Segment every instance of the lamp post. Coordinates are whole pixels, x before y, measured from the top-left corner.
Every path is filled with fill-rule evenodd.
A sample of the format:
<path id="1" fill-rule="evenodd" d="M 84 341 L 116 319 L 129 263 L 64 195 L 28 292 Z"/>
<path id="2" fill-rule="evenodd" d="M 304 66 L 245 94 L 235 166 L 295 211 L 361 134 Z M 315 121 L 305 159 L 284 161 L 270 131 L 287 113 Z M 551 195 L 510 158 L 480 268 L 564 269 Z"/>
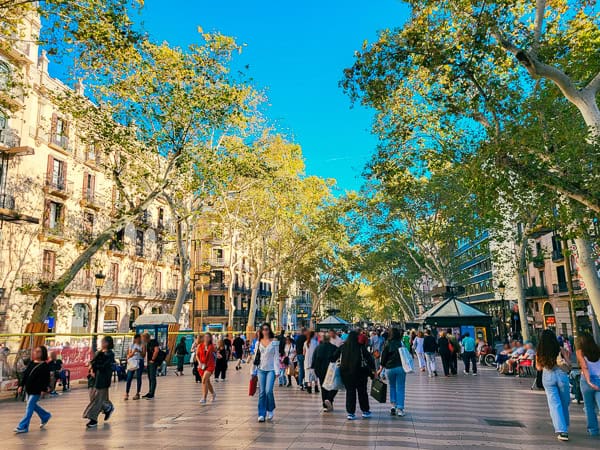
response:
<path id="1" fill-rule="evenodd" d="M 95 275 L 96 299 L 95 310 L 94 327 L 92 339 L 92 350 L 95 354 L 97 350 L 97 337 L 98 331 L 99 313 L 100 297 L 100 293 L 105 281 L 106 276 L 101 271 Z"/>
<path id="2" fill-rule="evenodd" d="M 502 323 L 502 327 L 503 337 L 505 342 L 508 342 L 508 336 L 506 326 L 506 322 L 505 299 L 505 293 L 506 287 L 503 281 L 501 281 L 498 286 L 498 291 L 501 297 L 501 303 Z"/>

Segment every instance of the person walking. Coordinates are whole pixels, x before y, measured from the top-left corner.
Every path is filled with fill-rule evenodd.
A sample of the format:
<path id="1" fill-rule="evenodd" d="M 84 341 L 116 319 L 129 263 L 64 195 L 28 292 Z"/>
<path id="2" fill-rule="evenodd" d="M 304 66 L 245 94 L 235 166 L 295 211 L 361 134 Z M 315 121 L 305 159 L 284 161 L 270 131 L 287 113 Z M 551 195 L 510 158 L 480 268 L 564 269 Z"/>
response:
<path id="1" fill-rule="evenodd" d="M 426 329 L 424 333 L 423 348 L 425 354 L 426 366 L 429 378 L 430 377 L 438 376 L 436 366 L 436 353 L 438 345 L 430 329 Z"/>
<path id="2" fill-rule="evenodd" d="M 19 396 L 24 390 L 27 395 L 27 400 L 25 414 L 17 426 L 14 430 L 15 434 L 28 433 L 31 419 L 34 413 L 38 415 L 41 421 L 40 428 L 44 428 L 52 416 L 48 411 L 41 407 L 38 403 L 42 395 L 50 391 L 50 370 L 47 363 L 48 357 L 48 352 L 45 346 L 35 347 L 32 353 L 32 359 L 27 366 L 19 380 L 18 391 Z"/>
<path id="3" fill-rule="evenodd" d="M 470 372 L 471 364 L 473 377 L 477 375 L 476 354 L 476 343 L 473 337 L 471 337 L 469 332 L 466 332 L 463 337 L 462 341 L 463 353 L 463 360 L 465 368 L 463 373 L 467 376 Z"/>
<path id="4" fill-rule="evenodd" d="M 279 343 L 274 338 L 273 332 L 269 323 L 264 323 L 261 327 L 257 346 L 257 350 L 254 362 L 255 372 L 258 378 L 258 386 L 259 390 L 258 403 L 258 422 L 262 423 L 266 420 L 270 421 L 274 419 L 275 401 L 273 390 L 276 374 L 279 369 Z"/>
<path id="5" fill-rule="evenodd" d="M 569 441 L 568 432 L 570 420 L 569 415 L 570 393 L 570 386 L 567 372 L 563 368 L 566 363 L 557 338 L 553 331 L 547 329 L 542 332 L 537 349 L 536 360 L 536 367 L 538 371 L 543 371 L 542 380 L 546 395 L 550 414 L 557 438 L 562 441 Z"/>
<path id="6" fill-rule="evenodd" d="M 183 372 L 185 356 L 189 354 L 186 343 L 186 338 L 182 337 L 177 345 L 175 349 L 175 355 L 177 359 L 177 369 L 175 373 L 178 376 L 183 376 L 185 372 Z"/>
<path id="7" fill-rule="evenodd" d="M 295 344 L 296 344 L 297 357 L 298 371 L 298 385 L 300 390 L 304 390 L 305 376 L 305 366 L 304 362 L 305 360 L 304 349 L 304 345 L 307 339 L 307 329 L 303 327 L 299 336 L 297 336 Z"/>
<path id="8" fill-rule="evenodd" d="M 308 334 L 306 342 L 304 344 L 304 371 L 306 379 L 305 383 L 306 385 L 306 389 L 309 394 L 313 392 L 313 387 L 315 393 L 319 393 L 318 382 L 316 375 L 312 367 L 312 361 L 315 350 L 318 344 L 318 342 L 315 336 L 315 332 L 311 330 Z"/>
<path id="9" fill-rule="evenodd" d="M 199 366 L 197 355 L 197 349 L 200 344 L 201 340 L 200 336 L 196 336 L 190 350 L 191 355 L 192 369 L 192 373 L 195 379 L 195 383 L 201 383 L 201 378 L 198 370 Z"/>
<path id="10" fill-rule="evenodd" d="M 374 372 L 374 362 L 365 346 L 360 344 L 358 332 L 354 331 L 349 332 L 347 338 L 342 346 L 338 348 L 330 361 L 334 362 L 341 358 L 340 369 L 340 374 L 344 385 L 346 389 L 346 407 L 348 420 L 355 420 L 356 402 L 357 395 L 363 419 L 371 418 L 371 414 L 367 389 L 367 383 L 368 379 Z"/>
<path id="11" fill-rule="evenodd" d="M 457 375 L 458 369 L 458 364 L 459 344 L 457 339 L 454 335 L 451 328 L 446 329 L 446 338 L 448 339 L 450 346 L 449 370 L 452 375 Z"/>
<path id="12" fill-rule="evenodd" d="M 423 348 L 424 340 L 424 335 L 423 331 L 419 330 L 416 335 L 413 342 L 413 348 L 417 356 L 419 364 L 420 371 L 423 372 L 426 370 L 426 361 L 424 347 Z"/>
<path id="13" fill-rule="evenodd" d="M 157 384 L 157 371 L 160 365 L 159 360 L 160 347 L 158 342 L 155 338 L 151 338 L 150 333 L 144 333 L 142 336 L 142 341 L 146 349 L 147 365 L 147 371 L 149 383 L 149 391 L 142 397 L 149 400 L 154 398 Z"/>
<path id="14" fill-rule="evenodd" d="M 600 411 L 600 348 L 596 343 L 591 335 L 587 333 L 582 333 L 577 337 L 576 350 L 577 359 L 581 370 L 580 386 L 583 398 L 585 411 L 587 422 L 587 430 L 590 436 L 598 436 L 600 433 L 598 422 L 597 411 Z"/>
<path id="15" fill-rule="evenodd" d="M 219 382 L 219 377 L 222 382 L 226 381 L 226 374 L 228 366 L 228 355 L 229 353 L 226 344 L 225 340 L 219 340 L 217 347 L 216 358 L 215 370 L 214 374 L 215 378 L 215 382 Z"/>
<path id="16" fill-rule="evenodd" d="M 235 358 L 237 361 L 235 368 L 236 371 L 240 370 L 244 354 L 244 345 L 245 345 L 244 341 L 241 337 L 240 335 L 237 335 L 233 341 L 232 345 L 234 350 L 235 356 Z"/>
<path id="17" fill-rule="evenodd" d="M 106 335 L 101 342 L 101 348 L 96 354 L 90 363 L 90 374 L 93 378 L 93 386 L 90 390 L 90 401 L 83 414 L 83 418 L 89 419 L 86 428 L 93 428 L 97 427 L 99 413 L 104 412 L 104 420 L 107 421 L 113 413 L 115 408 L 109 398 L 109 390 L 112 378 L 113 368 L 115 361 L 113 350 L 114 345 L 112 337 Z"/>
<path id="18" fill-rule="evenodd" d="M 216 351 L 213 343 L 212 334 L 208 332 L 204 334 L 202 342 L 198 347 L 197 352 L 197 357 L 199 365 L 198 370 L 202 380 L 202 398 L 199 403 L 206 404 L 208 393 L 210 392 L 213 403 L 216 399 L 216 394 L 211 382 L 211 377 L 214 373 L 216 368 L 216 359 L 215 355 Z"/>
<path id="19" fill-rule="evenodd" d="M 451 345 L 446 333 L 447 332 L 442 331 L 437 343 L 439 352 L 442 362 L 444 374 L 446 377 L 450 377 L 450 372 L 452 352 L 450 348 Z"/>
<path id="20" fill-rule="evenodd" d="M 127 363 L 126 370 L 127 368 L 126 381 L 126 392 L 123 400 L 128 400 L 132 382 L 135 375 L 137 386 L 136 393 L 132 400 L 139 400 L 142 384 L 142 375 L 144 366 L 145 348 L 142 343 L 140 334 L 136 334 L 133 339 L 132 343 L 129 347 L 127 355 Z"/>
<path id="21" fill-rule="evenodd" d="M 330 335 L 325 335 L 321 343 L 315 349 L 312 359 L 312 367 L 318 379 L 321 386 L 321 392 L 323 411 L 325 412 L 329 412 L 333 411 L 333 403 L 338 391 L 336 390 L 328 390 L 323 387 L 323 383 L 325 379 L 331 361 L 338 348 L 335 344 L 331 343 Z"/>
<path id="22" fill-rule="evenodd" d="M 295 378 L 295 374 L 297 361 L 297 357 L 295 344 L 290 335 L 286 339 L 286 343 L 284 348 L 284 352 L 285 356 L 283 361 L 286 367 L 285 372 L 287 378 L 287 382 L 286 386 L 291 388 L 292 384 L 292 377 Z M 298 383 L 297 378 L 296 381 Z"/>
<path id="23" fill-rule="evenodd" d="M 400 348 L 404 345 L 402 338 L 403 332 L 396 328 L 391 328 L 390 336 L 383 349 L 381 362 L 382 368 L 385 368 L 389 385 L 390 403 L 392 404 L 391 411 L 391 415 L 396 415 L 402 417 L 405 415 L 405 396 L 406 374 L 402 366 L 402 361 L 400 355 Z"/>

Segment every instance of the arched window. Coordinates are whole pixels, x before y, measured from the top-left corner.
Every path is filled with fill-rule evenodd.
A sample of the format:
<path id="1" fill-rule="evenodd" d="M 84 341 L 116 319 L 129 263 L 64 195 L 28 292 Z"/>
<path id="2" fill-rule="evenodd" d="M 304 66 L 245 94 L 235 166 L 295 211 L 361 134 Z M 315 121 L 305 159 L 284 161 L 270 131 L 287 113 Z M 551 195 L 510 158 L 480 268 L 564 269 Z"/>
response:
<path id="1" fill-rule="evenodd" d="M 129 328 L 132 329 L 134 328 L 134 323 L 137 318 L 142 314 L 141 308 L 137 306 L 133 306 L 130 308 L 129 319 Z"/>
<path id="2" fill-rule="evenodd" d="M 104 311 L 103 332 L 116 332 L 118 328 L 118 310 L 116 306 L 109 305 L 104 307 Z"/>
<path id="3" fill-rule="evenodd" d="M 73 311 L 71 327 L 71 332 L 75 334 L 80 333 L 85 333 L 89 331 L 90 317 L 90 309 L 88 305 L 83 303 L 78 303 L 73 306 Z"/>
<path id="4" fill-rule="evenodd" d="M 548 302 L 547 301 L 544 305 L 543 310 L 544 315 L 554 315 L 554 310 L 552 304 Z"/>

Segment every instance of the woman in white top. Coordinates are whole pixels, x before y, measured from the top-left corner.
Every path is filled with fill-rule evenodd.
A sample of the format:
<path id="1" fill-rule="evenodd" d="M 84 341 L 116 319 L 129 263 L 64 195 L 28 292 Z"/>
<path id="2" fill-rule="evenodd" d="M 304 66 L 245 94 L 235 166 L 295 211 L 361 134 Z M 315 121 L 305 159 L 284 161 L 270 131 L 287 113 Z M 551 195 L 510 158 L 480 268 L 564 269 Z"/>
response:
<path id="1" fill-rule="evenodd" d="M 586 332 L 578 336 L 576 346 L 576 353 L 582 374 L 580 384 L 582 394 L 584 402 L 584 408 L 586 415 L 588 433 L 592 436 L 598 436 L 600 433 L 596 409 L 600 410 L 600 348 L 595 342 L 592 336 Z"/>
<path id="2" fill-rule="evenodd" d="M 309 337 L 304 344 L 304 356 L 305 382 L 307 391 L 310 395 L 312 392 L 313 385 L 315 393 L 319 393 L 318 382 L 314 369 L 312 369 L 312 365 L 314 352 L 318 344 L 314 331 L 310 331 Z"/>
<path id="3" fill-rule="evenodd" d="M 137 384 L 137 390 L 133 400 L 136 400 L 140 399 L 140 393 L 142 385 L 142 377 L 145 354 L 145 346 L 142 345 L 140 334 L 136 334 L 133 339 L 132 343 L 129 347 L 127 357 L 127 366 L 126 389 L 124 400 L 128 400 L 131 386 L 134 375 L 136 376 Z"/>
<path id="4" fill-rule="evenodd" d="M 295 368 L 297 357 L 296 347 L 293 339 L 289 335 L 286 338 L 286 343 L 284 348 L 284 352 L 283 361 L 286 366 L 285 370 L 287 378 L 287 387 L 291 387 L 293 385 L 291 383 L 292 377 L 295 373 Z"/>
<path id="5" fill-rule="evenodd" d="M 423 343 L 424 345 L 424 335 L 423 331 L 418 331 L 417 335 L 414 340 L 413 344 L 413 348 L 418 357 L 420 371 L 423 372 L 426 370 L 426 364 L 424 348 Z"/>
<path id="6" fill-rule="evenodd" d="M 256 345 L 257 348 L 254 363 L 256 375 L 258 376 L 258 387 L 259 391 L 258 402 L 258 421 L 262 423 L 266 420 L 272 421 L 274 416 L 275 400 L 273 391 L 276 375 L 279 370 L 279 345 L 278 341 L 274 340 L 274 334 L 269 323 L 264 323 L 261 327 L 258 341 Z"/>

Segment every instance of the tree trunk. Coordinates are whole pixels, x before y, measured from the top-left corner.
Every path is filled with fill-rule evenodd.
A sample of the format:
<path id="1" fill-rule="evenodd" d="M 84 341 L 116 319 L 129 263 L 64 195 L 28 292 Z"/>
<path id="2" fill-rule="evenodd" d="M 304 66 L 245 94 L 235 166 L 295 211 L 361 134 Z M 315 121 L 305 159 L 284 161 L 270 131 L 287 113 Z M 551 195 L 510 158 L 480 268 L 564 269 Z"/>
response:
<path id="1" fill-rule="evenodd" d="M 183 228 L 184 220 L 178 220 L 176 223 L 176 242 L 179 259 L 179 269 L 181 275 L 178 288 L 176 300 L 173 306 L 172 314 L 178 322 L 179 321 L 183 305 L 187 297 L 190 281 L 190 274 L 191 262 L 189 252 L 189 248 L 190 228 L 188 223 L 184 232 Z"/>
<path id="2" fill-rule="evenodd" d="M 259 291 L 260 281 L 256 282 L 254 278 L 253 283 L 252 289 L 251 298 L 248 315 L 248 322 L 246 327 L 248 336 L 250 336 L 254 331 L 254 326 L 256 318 L 256 314 L 257 300 Z"/>
<path id="3" fill-rule="evenodd" d="M 523 237 L 523 242 L 517 246 L 516 250 L 517 268 L 515 275 L 515 282 L 518 298 L 517 296 L 521 329 L 521 335 L 524 342 L 529 340 L 529 334 L 527 316 L 527 310 L 526 291 L 523 285 L 521 274 L 526 270 L 527 239 Z"/>
<path id="4" fill-rule="evenodd" d="M 593 244 L 590 240 L 582 238 L 576 238 L 575 243 L 577 248 L 579 272 L 584 281 L 589 300 L 591 304 L 597 321 L 599 317 L 600 307 L 600 280 L 597 275 L 595 267 L 595 258 L 592 249 Z"/>

